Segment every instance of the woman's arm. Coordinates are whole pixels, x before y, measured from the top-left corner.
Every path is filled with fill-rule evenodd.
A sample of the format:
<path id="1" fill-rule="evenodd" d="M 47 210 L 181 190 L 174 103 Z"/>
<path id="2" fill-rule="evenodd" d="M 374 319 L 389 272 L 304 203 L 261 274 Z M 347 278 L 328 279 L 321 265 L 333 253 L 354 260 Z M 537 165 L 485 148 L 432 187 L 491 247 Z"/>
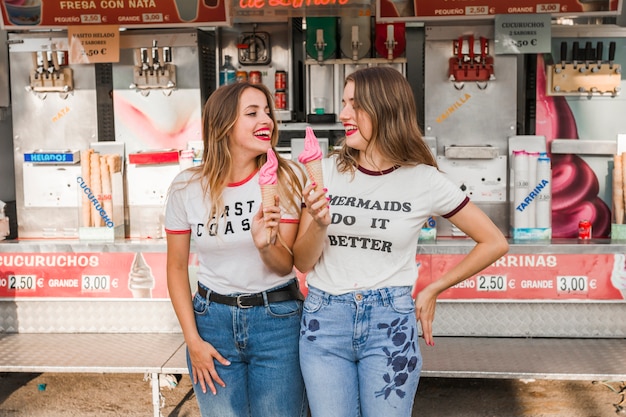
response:
<path id="1" fill-rule="evenodd" d="M 293 247 L 294 259 L 294 263 L 297 269 L 302 272 L 308 272 L 317 262 L 321 255 L 324 247 L 327 236 L 327 228 L 331 221 L 328 203 L 325 193 L 326 189 L 321 191 L 313 192 L 315 184 L 311 184 L 304 188 L 303 192 L 306 208 L 303 208 L 297 236 Z"/>
<path id="2" fill-rule="evenodd" d="M 453 216 L 449 220 L 476 242 L 474 248 L 456 265 L 436 280 L 424 288 L 418 295 L 416 301 L 416 314 L 421 323 L 425 341 L 429 345 L 433 345 L 432 332 L 432 324 L 434 317 L 437 297 L 445 290 L 481 271 L 502 256 L 508 251 L 508 242 L 502 233 L 486 214 L 470 201 L 466 206 Z"/>
<path id="3" fill-rule="evenodd" d="M 266 207 L 261 206 L 258 212 L 253 218 L 252 229 L 251 231 L 254 242 L 265 265 L 274 272 L 282 276 L 293 273 L 293 261 L 292 248 L 298 228 L 297 220 L 292 222 L 286 221 L 281 222 L 281 209 L 279 206 L 279 197 L 276 195 L 276 206 Z M 269 242 L 267 232 L 268 228 L 271 232 Z"/>

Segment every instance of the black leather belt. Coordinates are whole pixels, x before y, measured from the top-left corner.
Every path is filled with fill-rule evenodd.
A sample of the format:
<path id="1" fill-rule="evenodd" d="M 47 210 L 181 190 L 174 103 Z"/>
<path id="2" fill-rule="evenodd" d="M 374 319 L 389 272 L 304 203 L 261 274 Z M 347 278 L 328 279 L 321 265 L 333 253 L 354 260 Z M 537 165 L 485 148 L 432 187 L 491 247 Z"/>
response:
<path id="1" fill-rule="evenodd" d="M 256 306 L 260 306 L 264 305 L 264 299 L 263 294 L 265 294 L 269 303 L 279 302 L 291 300 L 303 300 L 304 298 L 299 289 L 297 282 L 295 281 L 286 286 L 270 291 L 261 292 L 252 294 L 241 294 L 237 296 L 227 296 L 212 292 L 209 294 L 209 301 L 241 308 L 250 308 Z M 205 299 L 208 291 L 204 288 L 198 285 L 198 294 Z"/>

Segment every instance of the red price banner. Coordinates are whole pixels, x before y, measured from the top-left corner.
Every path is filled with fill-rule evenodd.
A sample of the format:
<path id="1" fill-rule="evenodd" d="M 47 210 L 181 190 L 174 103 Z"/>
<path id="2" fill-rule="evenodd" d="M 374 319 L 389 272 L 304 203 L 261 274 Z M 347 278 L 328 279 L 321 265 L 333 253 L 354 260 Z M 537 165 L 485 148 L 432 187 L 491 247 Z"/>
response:
<path id="1" fill-rule="evenodd" d="M 439 299 L 536 300 L 626 300 L 626 256 L 622 254 L 507 254 L 478 274 L 443 292 Z M 416 260 L 419 270 L 419 275 L 414 290 L 414 295 L 432 281 L 437 279 L 459 262 L 465 255 L 417 255 Z"/>
<path id="2" fill-rule="evenodd" d="M 127 299 L 131 298 L 144 299 L 168 299 L 166 276 L 166 253 L 136 253 L 0 253 L 0 299 L 29 298 L 94 298 Z M 195 268 L 194 262 L 190 262 L 190 267 Z"/>
<path id="3" fill-rule="evenodd" d="M 557 1 L 527 0 L 402 0 L 378 0 L 377 17 L 384 19 L 411 20 L 411 18 L 438 18 L 443 20 L 453 18 L 477 18 L 492 17 L 499 14 L 535 14 L 539 13 L 585 15 L 615 15 L 621 11 L 621 0 L 561 0 Z"/>
<path id="4" fill-rule="evenodd" d="M 1 0 L 2 26 L 6 28 L 27 30 L 37 28 L 55 28 L 80 25 L 117 25 L 125 27 L 165 27 L 211 25 L 228 25 L 228 15 L 225 0 L 64 0 Z"/>

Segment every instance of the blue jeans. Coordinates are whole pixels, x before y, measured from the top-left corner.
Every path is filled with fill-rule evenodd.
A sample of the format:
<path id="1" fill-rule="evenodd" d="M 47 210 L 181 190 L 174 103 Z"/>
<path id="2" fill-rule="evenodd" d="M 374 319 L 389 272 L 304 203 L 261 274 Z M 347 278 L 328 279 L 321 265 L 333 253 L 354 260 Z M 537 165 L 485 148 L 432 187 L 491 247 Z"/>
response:
<path id="1" fill-rule="evenodd" d="M 307 412 L 307 403 L 299 363 L 298 347 L 299 327 L 303 301 L 290 300 L 248 308 L 235 307 L 208 301 L 210 290 L 208 292 L 206 299 L 195 293 L 193 302 L 197 327 L 202 338 L 212 344 L 231 363 L 228 367 L 215 362 L 218 374 L 226 384 L 225 389 L 216 384 L 217 396 L 208 391 L 204 394 L 199 384 L 193 386 L 202 417 L 305 417 Z M 190 375 L 191 369 L 188 353 L 187 358 Z"/>
<path id="2" fill-rule="evenodd" d="M 355 292 L 334 296 L 310 286 L 305 302 L 300 335 L 300 360 L 311 411 L 313 417 L 410 417 L 419 380 L 422 364 L 418 341 L 418 330 L 410 287 L 397 287 Z"/>

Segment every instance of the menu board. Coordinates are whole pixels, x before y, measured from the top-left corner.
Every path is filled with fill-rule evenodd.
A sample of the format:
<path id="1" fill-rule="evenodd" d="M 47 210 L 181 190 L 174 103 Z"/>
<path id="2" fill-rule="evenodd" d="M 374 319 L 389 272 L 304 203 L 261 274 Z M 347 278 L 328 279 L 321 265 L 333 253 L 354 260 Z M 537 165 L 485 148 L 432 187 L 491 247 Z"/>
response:
<path id="1" fill-rule="evenodd" d="M 439 0 L 377 0 L 377 17 L 386 21 L 432 20 L 434 19 L 445 20 L 462 18 L 467 19 L 480 19 L 491 18 L 499 14 L 527 14 L 546 13 L 558 15 L 617 15 L 621 10 L 621 0 L 560 0 L 552 2 L 540 0 L 465 0 L 461 1 Z"/>
<path id="2" fill-rule="evenodd" d="M 225 4 L 227 0 L 0 0 L 2 17 L 2 28 L 14 30 L 28 30 L 44 28 L 64 28 L 68 26 L 85 25 L 117 25 L 130 28 L 151 27 L 170 27 L 208 25 L 216 26 L 228 24 L 228 17 L 227 8 Z"/>

